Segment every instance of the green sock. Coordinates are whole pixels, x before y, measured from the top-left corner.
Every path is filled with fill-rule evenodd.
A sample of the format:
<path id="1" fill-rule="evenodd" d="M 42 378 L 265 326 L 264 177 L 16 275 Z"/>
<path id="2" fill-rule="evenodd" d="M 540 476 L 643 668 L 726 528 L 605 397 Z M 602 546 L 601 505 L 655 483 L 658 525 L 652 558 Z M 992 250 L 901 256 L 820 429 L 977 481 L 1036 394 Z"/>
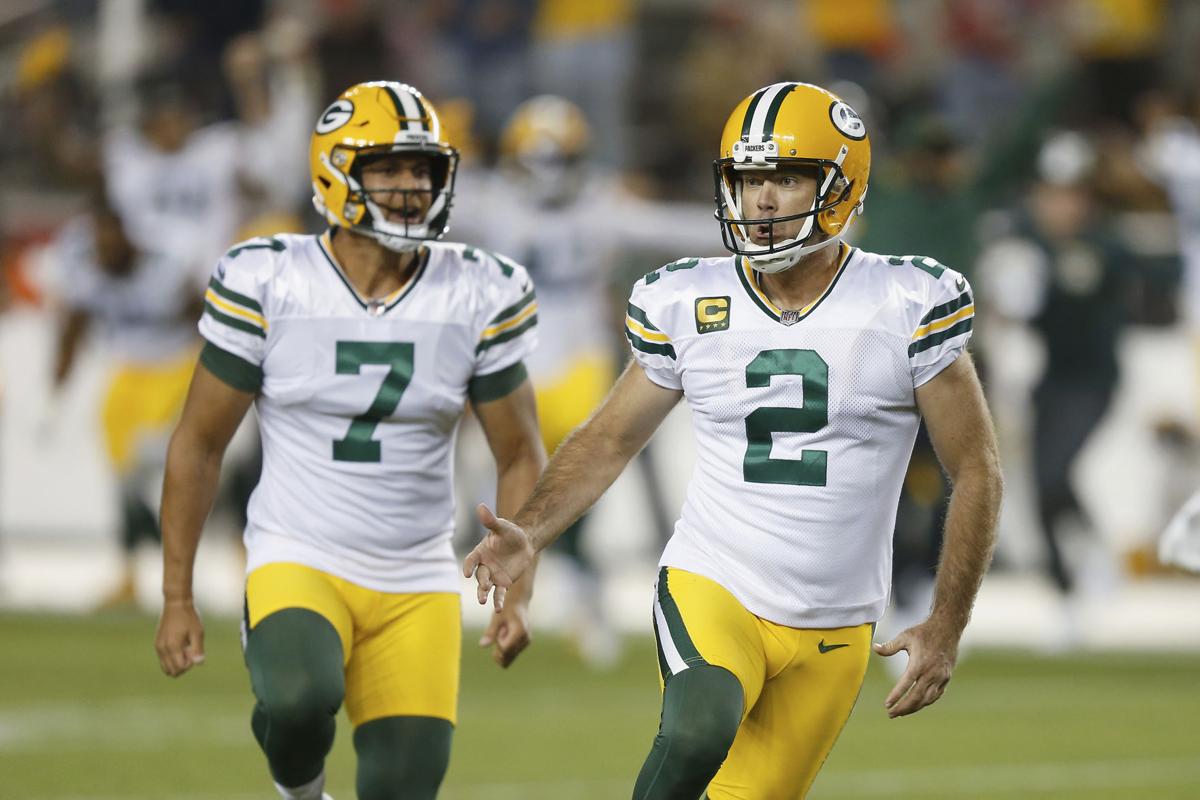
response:
<path id="1" fill-rule="evenodd" d="M 360 725 L 354 732 L 354 744 L 358 756 L 357 793 L 360 800 L 434 800 L 448 765 L 453 727 L 448 720 L 434 717 L 397 716 L 377 719 Z"/>

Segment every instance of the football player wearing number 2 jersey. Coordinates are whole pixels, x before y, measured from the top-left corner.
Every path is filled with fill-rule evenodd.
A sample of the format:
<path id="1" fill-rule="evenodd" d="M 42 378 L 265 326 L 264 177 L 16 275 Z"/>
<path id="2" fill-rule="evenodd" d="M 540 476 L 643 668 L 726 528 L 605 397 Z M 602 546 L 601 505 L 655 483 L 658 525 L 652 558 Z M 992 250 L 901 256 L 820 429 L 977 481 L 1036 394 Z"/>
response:
<path id="1" fill-rule="evenodd" d="M 494 589 L 497 608 L 544 548 L 606 489 L 682 397 L 692 411 L 698 454 L 684 507 L 661 561 L 652 611 L 664 691 L 660 729 L 633 790 L 637 800 L 804 797 L 855 703 L 872 649 L 885 657 L 907 650 L 909 666 L 884 703 L 891 718 L 910 714 L 939 699 L 950 679 L 959 642 L 992 551 L 1001 485 L 992 424 L 967 347 L 974 311 L 971 291 L 962 275 L 927 258 L 884 256 L 860 251 L 842 241 L 866 194 L 871 148 L 864 123 L 846 103 L 823 89 L 803 83 L 779 83 L 759 89 L 736 106 L 726 125 L 714 169 L 717 215 L 730 258 L 681 259 L 643 277 L 632 289 L 625 326 L 634 357 L 602 407 L 559 448 L 528 501 L 508 520 L 480 507 L 487 535 L 466 559 L 464 573 L 475 576 L 481 604 Z M 892 534 L 902 481 L 921 417 L 954 487 L 932 609 L 926 621 L 879 645 L 870 640 L 888 599 Z"/>
<path id="2" fill-rule="evenodd" d="M 265 464 L 248 509 L 244 649 L 255 698 L 252 726 L 280 795 L 287 800 L 322 800 L 325 759 L 333 741 L 335 712 L 344 701 L 354 731 L 358 798 L 433 798 L 445 772 L 456 713 L 461 633 L 458 569 L 451 549 L 453 522 L 452 454 L 455 431 L 469 400 L 497 461 L 497 504 L 513 513 L 528 495 L 545 461 L 524 359 L 535 345 L 536 299 L 522 266 L 464 245 L 438 242 L 447 229 L 458 153 L 444 138 L 434 106 L 412 87 L 389 81 L 352 86 L 324 111 L 311 138 L 314 203 L 331 225 L 321 236 L 280 236 L 244 241 L 219 261 L 208 287 L 200 330 L 206 341 L 169 454 L 163 495 L 164 604 L 155 644 L 163 671 L 176 677 L 204 659 L 203 629 L 192 600 L 193 563 L 204 520 L 213 502 L 223 450 L 251 403 L 259 416 Z M 530 641 L 525 609 L 532 575 L 526 575 L 480 641 L 505 668 Z"/>

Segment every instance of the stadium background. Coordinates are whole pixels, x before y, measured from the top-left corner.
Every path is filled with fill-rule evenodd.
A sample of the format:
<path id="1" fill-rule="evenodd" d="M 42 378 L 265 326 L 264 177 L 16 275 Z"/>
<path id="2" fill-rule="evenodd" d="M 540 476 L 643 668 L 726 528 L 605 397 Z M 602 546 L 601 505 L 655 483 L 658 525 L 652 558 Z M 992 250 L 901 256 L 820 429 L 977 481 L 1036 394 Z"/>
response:
<path id="1" fill-rule="evenodd" d="M 218 508 L 199 555 L 197 596 L 208 618 L 210 664 L 177 684 L 159 676 L 151 645 L 157 594 L 157 551 L 145 546 L 136 553 L 137 606 L 96 613 L 120 570 L 116 492 L 102 449 L 97 415 L 110 359 L 93 338 L 59 397 L 50 390 L 65 279 L 52 242 L 106 169 L 98 146 L 112 121 L 165 85 L 206 123 L 246 124 L 236 85 L 262 88 L 272 121 L 297 120 L 278 142 L 296 166 L 264 190 L 238 195 L 237 236 L 317 226 L 305 196 L 308 122 L 343 86 L 382 77 L 413 82 L 438 104 L 465 152 L 463 193 L 483 183 L 497 164 L 506 117 L 524 98 L 552 91 L 580 104 L 591 126 L 593 174 L 619 176 L 624 193 L 647 209 L 652 234 L 628 237 L 603 276 L 618 296 L 635 276 L 683 254 L 653 235 L 654 220 L 678 217 L 712 233 L 707 255 L 720 253 L 709 166 L 725 114 L 749 90 L 779 79 L 809 80 L 839 90 L 867 119 L 876 154 L 865 220 L 853 238 L 883 251 L 930 255 L 970 275 L 982 309 L 974 344 L 997 419 L 1007 486 L 998 547 L 949 697 L 912 720 L 888 722 L 879 707 L 891 679 L 879 663 L 813 797 L 1192 797 L 1200 795 L 1195 719 L 1200 711 L 1200 583 L 1156 563 L 1155 543 L 1168 518 L 1200 482 L 1195 279 L 1199 159 L 1155 167 L 1162 121 L 1197 119 L 1200 5 L 1182 0 L 797 0 L 789 2 L 499 0 L 243 2 L 22 0 L 0 11 L 0 220 L 0 798 L 247 798 L 267 795 L 265 773 L 247 730 L 249 694 L 236 645 L 241 593 L 236 507 Z M 461 725 L 445 797 L 623 797 L 653 733 L 658 699 L 646 611 L 662 531 L 661 511 L 676 512 L 690 470 L 687 411 L 679 410 L 652 443 L 654 482 L 631 470 L 602 501 L 584 545 L 600 567 L 599 596 L 625 646 L 606 659 L 582 658 L 590 605 L 561 559 L 547 559 L 533 609 L 540 640 L 509 674 L 467 649 Z M 1070 473 L 1093 528 L 1066 538 L 1078 585 L 1064 598 L 1049 578 L 1033 493 L 1033 396 L 1051 336 L 1068 335 L 1072 323 L 1040 328 L 1020 312 L 1029 276 L 1005 260 L 1005 244 L 1038 185 L 1062 180 L 1081 183 L 1099 208 L 1099 225 L 1125 248 L 1123 289 L 1113 309 L 1117 379 L 1113 400 Z M 460 445 L 464 505 L 487 483 L 486 454 L 469 430 Z M 350 797 L 349 739 L 342 728 L 331 773 L 333 795 Z M 452 218 L 452 238 L 477 220 Z M 250 429 L 234 449 L 252 452 Z M 462 543 L 477 534 L 464 519 Z"/>

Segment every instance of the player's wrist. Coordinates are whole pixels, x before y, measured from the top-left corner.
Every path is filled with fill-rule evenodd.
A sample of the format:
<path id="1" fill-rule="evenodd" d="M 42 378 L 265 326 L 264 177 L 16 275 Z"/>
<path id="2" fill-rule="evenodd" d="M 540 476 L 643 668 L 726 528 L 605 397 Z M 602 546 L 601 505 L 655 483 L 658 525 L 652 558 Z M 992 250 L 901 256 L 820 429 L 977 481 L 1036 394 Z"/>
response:
<path id="1" fill-rule="evenodd" d="M 952 609 L 943 609 L 933 608 L 926 623 L 942 638 L 953 639 L 956 643 L 961 636 L 967 624 L 969 615 L 963 614 Z"/>

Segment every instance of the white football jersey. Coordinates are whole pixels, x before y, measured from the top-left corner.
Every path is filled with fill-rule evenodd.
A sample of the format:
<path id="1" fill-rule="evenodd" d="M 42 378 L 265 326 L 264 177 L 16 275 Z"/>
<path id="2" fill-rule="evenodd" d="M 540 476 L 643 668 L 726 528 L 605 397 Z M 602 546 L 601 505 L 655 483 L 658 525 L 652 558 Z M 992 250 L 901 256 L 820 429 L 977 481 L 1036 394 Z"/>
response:
<path id="1" fill-rule="evenodd" d="M 885 607 L 890 587 L 891 543 L 899 495 L 919 424 L 914 391 L 954 361 L 968 344 L 974 310 L 970 288 L 962 275 L 921 256 L 888 257 L 843 246 L 837 275 L 819 299 L 802 311 L 779 311 L 761 290 L 757 275 L 743 258 L 681 259 L 643 277 L 633 288 L 625 327 L 635 357 L 653 382 L 683 392 L 692 412 L 698 457 L 681 516 L 659 563 L 707 576 L 728 589 L 752 613 L 779 624 L 807 628 L 848 627 L 879 619 Z"/>
<path id="2" fill-rule="evenodd" d="M 195 351 L 196 341 L 194 319 L 187 316 L 188 308 L 200 291 L 193 272 L 179 259 L 161 253 L 139 252 L 129 274 L 117 277 L 105 271 L 98 261 L 92 220 L 83 215 L 68 222 L 57 237 L 54 254 L 57 271 L 57 291 L 66 307 L 86 312 L 97 326 L 107 357 L 124 364 L 153 365 L 175 360 Z"/>
<path id="3" fill-rule="evenodd" d="M 130 237 L 142 248 L 155 247 L 192 260 L 192 270 L 206 270 L 234 240 L 241 217 L 241 192 L 239 186 L 241 140 L 236 125 L 222 124 L 206 127 L 190 137 L 185 147 L 175 152 L 163 152 L 153 147 L 136 131 L 123 128 L 115 129 L 105 138 L 104 161 L 110 199 L 121 215 Z"/>
<path id="4" fill-rule="evenodd" d="M 392 592 L 458 591 L 460 577 L 450 543 L 454 522 L 452 453 L 454 439 L 466 400 L 486 401 L 506 395 L 526 377 L 521 360 L 535 347 L 536 299 L 525 269 L 507 260 L 460 244 L 432 243 L 422 249 L 422 262 L 406 285 L 387 297 L 367 302 L 351 286 L 335 261 L 328 232 L 321 236 L 283 235 L 241 243 L 222 258 L 209 285 L 200 330 L 209 343 L 200 359 L 209 369 L 236 388 L 255 392 L 263 446 L 263 474 L 250 502 L 245 536 L 249 571 L 272 562 L 296 562 L 327 571 L 370 589 Z"/>

